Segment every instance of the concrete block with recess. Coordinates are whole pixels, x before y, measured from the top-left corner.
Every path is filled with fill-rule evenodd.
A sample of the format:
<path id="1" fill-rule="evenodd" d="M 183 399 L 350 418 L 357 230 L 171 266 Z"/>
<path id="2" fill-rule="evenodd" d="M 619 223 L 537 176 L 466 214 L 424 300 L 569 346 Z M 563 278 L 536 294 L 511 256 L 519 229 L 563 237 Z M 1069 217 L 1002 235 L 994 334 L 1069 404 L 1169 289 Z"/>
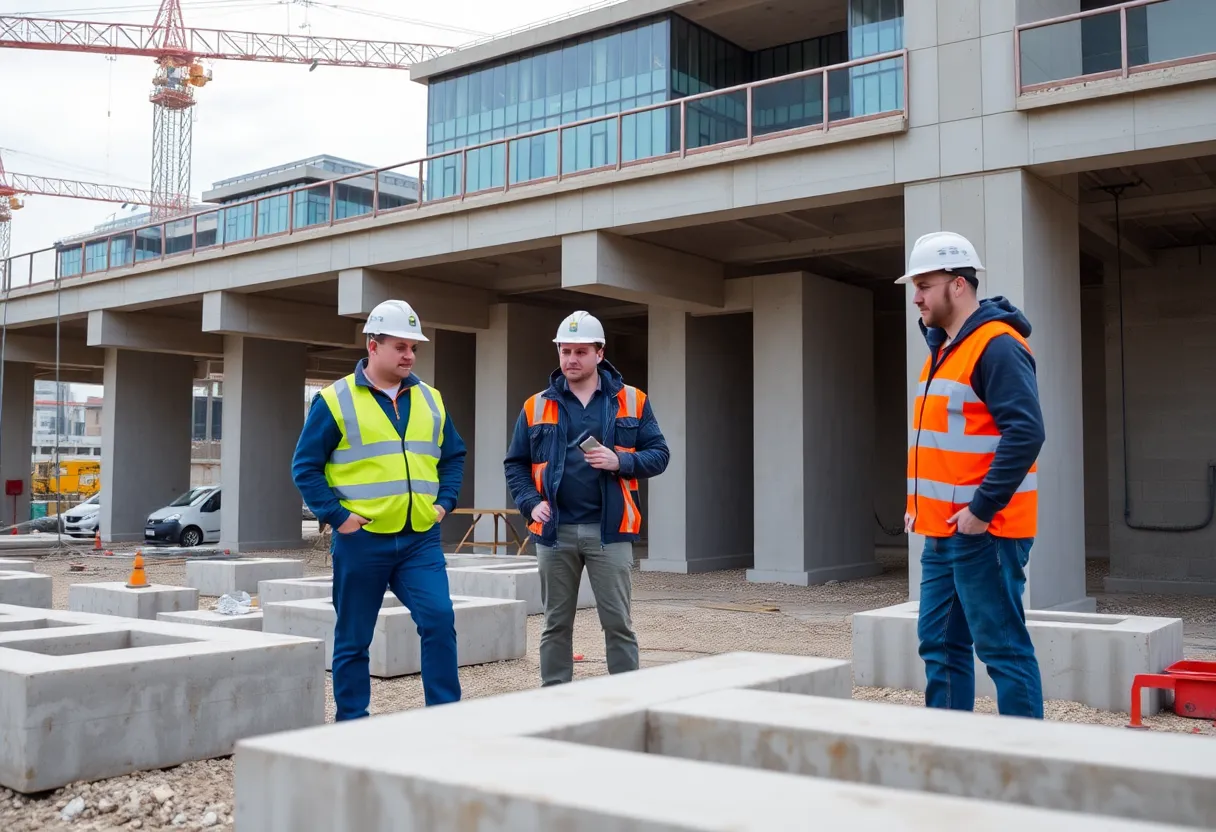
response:
<path id="1" fill-rule="evenodd" d="M 0 570 L 7 571 L 16 571 L 35 572 L 35 561 L 30 559 L 0 558 Z"/>
<path id="2" fill-rule="evenodd" d="M 874 785 L 1133 820 L 1216 829 L 1216 778 L 1207 744 L 1181 734 L 1134 732 L 1102 726 L 1001 717 L 844 699 L 808 698 L 761 691 L 727 690 L 661 705 L 648 711 L 647 754 Z"/>
<path id="3" fill-rule="evenodd" d="M 524 601 L 453 596 L 459 666 L 466 666 L 520 658 L 526 654 L 526 606 Z M 387 599 L 398 600 L 389 594 L 378 616 L 370 651 L 370 674 L 379 678 L 388 678 L 420 672 L 420 640 L 410 610 L 399 604 L 391 606 Z M 326 670 L 332 667 L 333 639 L 336 614 L 331 598 L 320 598 L 297 601 L 264 604 L 264 631 L 324 639 Z"/>
<path id="4" fill-rule="evenodd" d="M 269 603 L 277 603 L 301 600 L 332 598 L 333 576 L 316 576 L 296 579 L 268 580 L 259 582 L 258 593 L 259 606 L 264 607 Z M 392 607 L 401 606 L 401 603 L 392 592 L 388 590 L 385 594 L 381 607 Z"/>
<path id="5" fill-rule="evenodd" d="M 269 580 L 303 578 L 304 561 L 284 558 L 242 558 L 236 559 L 188 561 L 186 565 L 186 584 L 199 590 L 200 594 L 206 596 L 219 596 L 243 591 L 252 595 L 258 592 L 260 582 Z"/>
<path id="6" fill-rule="evenodd" d="M 543 613 L 544 609 L 541 597 L 539 568 L 535 565 L 492 564 L 486 565 L 448 567 L 447 571 L 451 595 L 512 599 L 525 601 L 528 616 Z M 581 577 L 577 608 L 594 607 L 596 602 L 585 567 Z"/>
<path id="7" fill-rule="evenodd" d="M 278 832 L 314 826 L 340 832 L 422 828 L 494 807 L 497 829 L 536 832 L 565 829 L 655 832 L 674 830 L 850 830 L 1034 829 L 1038 832 L 1125 832 L 1177 828 L 973 799 L 688 760 L 649 753 L 648 712 L 694 697 L 732 690 L 767 690 L 816 707 L 828 697 L 847 700 L 852 689 L 849 663 L 812 657 L 733 653 L 525 691 L 241 741 L 235 753 L 236 827 Z M 588 780 L 615 783 L 612 790 L 586 790 Z M 523 760 L 529 765 L 503 765 L 504 760 Z M 408 756 L 392 750 L 409 746 Z"/>
<path id="8" fill-rule="evenodd" d="M 53 605 L 53 581 L 50 576 L 26 571 L 0 571 L 0 604 L 50 609 Z"/>
<path id="9" fill-rule="evenodd" d="M 71 611 L 152 620 L 161 612 L 175 612 L 197 609 L 199 592 L 196 588 L 153 584 L 143 588 L 129 588 L 121 581 L 77 584 L 69 586 L 68 606 Z"/>
<path id="10" fill-rule="evenodd" d="M 312 640 L 233 629 L 120 619 L 105 615 L 41 610 L 0 605 L 0 737 L 0 785 L 27 793 L 53 789 L 79 780 L 91 781 L 231 754 L 238 739 L 324 723 L 325 681 L 322 643 Z"/>
<path id="11" fill-rule="evenodd" d="M 1038 659 L 1045 698 L 1079 702 L 1103 710 L 1129 713 L 1131 686 L 1136 673 L 1160 672 L 1168 665 L 1183 658 L 1183 620 L 1172 618 L 1029 610 L 1027 624 Z M 923 660 L 918 655 L 917 619 L 919 603 L 915 601 L 853 615 L 853 664 L 856 685 L 925 690 L 926 682 Z M 995 697 L 995 687 L 978 657 L 975 661 L 976 695 Z M 1160 711 L 1165 702 L 1163 691 L 1145 690 L 1143 696 L 1144 714 Z"/>
<path id="12" fill-rule="evenodd" d="M 327 598 L 332 596 L 333 579 L 331 575 L 268 580 L 260 581 L 256 587 L 260 605 L 264 607 L 267 603 L 303 600 L 315 598 Z"/>
<path id="13" fill-rule="evenodd" d="M 263 628 L 263 610 L 255 609 L 245 614 L 239 615 L 225 615 L 213 610 L 190 610 L 178 612 L 162 612 L 157 614 L 156 620 L 166 622 L 250 630 L 260 632 Z"/>

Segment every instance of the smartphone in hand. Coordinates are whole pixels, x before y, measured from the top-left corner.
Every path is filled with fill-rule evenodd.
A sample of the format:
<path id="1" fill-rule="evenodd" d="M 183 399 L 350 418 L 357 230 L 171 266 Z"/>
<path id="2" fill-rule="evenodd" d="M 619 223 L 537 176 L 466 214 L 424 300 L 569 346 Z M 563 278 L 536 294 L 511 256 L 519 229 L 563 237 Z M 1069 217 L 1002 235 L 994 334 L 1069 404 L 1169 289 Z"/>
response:
<path id="1" fill-rule="evenodd" d="M 602 446 L 595 438 L 594 436 L 589 435 L 579 442 L 579 448 L 585 452 L 583 453 L 588 453 Z"/>

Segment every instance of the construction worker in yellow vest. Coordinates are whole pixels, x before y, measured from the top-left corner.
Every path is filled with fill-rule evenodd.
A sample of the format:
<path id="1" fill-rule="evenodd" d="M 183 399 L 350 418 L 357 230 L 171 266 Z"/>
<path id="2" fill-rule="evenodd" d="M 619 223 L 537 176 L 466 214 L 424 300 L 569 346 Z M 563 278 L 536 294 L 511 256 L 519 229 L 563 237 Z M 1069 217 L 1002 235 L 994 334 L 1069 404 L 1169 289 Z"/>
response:
<path id="1" fill-rule="evenodd" d="M 332 668 L 337 721 L 367 717 L 370 697 L 369 648 L 385 591 L 390 589 L 410 611 L 421 639 L 421 670 L 427 706 L 460 700 L 455 625 L 438 523 L 457 505 L 467 449 L 446 411 L 441 394 L 412 373 L 417 349 L 427 340 L 416 312 L 402 300 L 387 300 L 373 309 L 364 328 L 368 353 L 351 374 L 326 387 L 314 398 L 293 459 L 293 478 L 303 498 L 318 519 L 333 527 L 334 599 L 336 614 Z"/>

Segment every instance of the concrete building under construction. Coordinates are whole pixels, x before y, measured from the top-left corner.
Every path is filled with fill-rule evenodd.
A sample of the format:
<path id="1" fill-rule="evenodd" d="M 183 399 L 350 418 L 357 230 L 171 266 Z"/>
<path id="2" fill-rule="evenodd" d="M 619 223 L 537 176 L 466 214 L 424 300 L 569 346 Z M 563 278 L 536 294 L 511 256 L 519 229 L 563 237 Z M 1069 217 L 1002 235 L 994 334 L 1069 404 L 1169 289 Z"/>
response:
<path id="1" fill-rule="evenodd" d="M 433 333 L 418 374 L 440 388 L 469 449 L 463 506 L 508 507 L 502 465 L 511 423 L 556 364 L 550 334 L 569 311 L 585 307 L 609 326 L 608 358 L 648 394 L 673 451 L 669 471 L 644 487 L 645 569 L 687 572 L 746 567 L 751 580 L 814 583 L 874 575 L 879 543 L 910 547 L 910 595 L 917 597 L 919 540 L 887 534 L 903 515 L 909 412 L 926 349 L 908 293 L 894 284 L 913 240 L 942 227 L 968 235 L 986 263 L 980 293 L 1007 296 L 1030 317 L 1048 441 L 1039 463 L 1040 530 L 1030 565 L 1027 602 L 1032 608 L 1093 609 L 1085 589 L 1085 557 L 1110 558 L 1107 589 L 1216 593 L 1216 399 L 1209 390 L 1216 294 L 1216 9 L 1208 0 L 1016 0 L 626 0 L 415 64 L 412 79 L 429 86 L 427 158 L 270 192 L 224 191 L 233 201 L 143 228 L 101 233 L 79 242 L 81 269 L 52 283 L 65 250 L 20 255 L 9 263 L 5 405 L 31 398 L 33 372 L 54 360 L 57 317 L 66 372 L 105 383 L 102 529 L 111 540 L 139 539 L 145 516 L 188 484 L 190 392 L 200 359 L 223 371 L 223 545 L 248 549 L 299 543 L 300 509 L 289 471 L 304 381 L 344 375 L 361 353 L 360 321 L 380 299 L 407 297 Z M 30 446 L 29 424 L 4 423 L 3 448 Z M 414 199 L 394 203 L 392 177 L 412 177 Z M 342 201 L 343 187 L 371 185 L 372 199 Z M 7 478 L 13 455 L 0 449 Z"/>

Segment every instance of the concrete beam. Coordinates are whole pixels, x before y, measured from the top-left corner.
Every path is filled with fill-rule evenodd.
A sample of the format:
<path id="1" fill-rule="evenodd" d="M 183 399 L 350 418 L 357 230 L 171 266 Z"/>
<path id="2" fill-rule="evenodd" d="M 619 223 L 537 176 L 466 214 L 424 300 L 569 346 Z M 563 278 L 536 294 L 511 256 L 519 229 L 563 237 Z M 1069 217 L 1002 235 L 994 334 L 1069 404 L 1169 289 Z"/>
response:
<path id="1" fill-rule="evenodd" d="M 725 260 L 735 263 L 762 263 L 804 257 L 814 257 L 846 252 L 855 252 L 902 247 L 904 243 L 904 232 L 902 228 L 880 230 L 794 240 L 784 242 L 738 247 L 727 252 Z"/>
<path id="2" fill-rule="evenodd" d="M 353 347 L 362 344 L 360 328 L 317 305 L 268 298 L 247 294 L 220 291 L 204 293 L 203 298 L 202 328 L 204 332 L 344 347 Z"/>
<path id="3" fill-rule="evenodd" d="M 190 322 L 147 313 L 94 310 L 89 312 L 87 342 L 90 347 L 113 348 L 217 358 L 223 357 L 223 336 L 206 334 L 195 330 Z"/>
<path id="4" fill-rule="evenodd" d="M 1142 266 L 1150 267 L 1154 265 L 1155 259 L 1154 255 L 1130 238 L 1125 228 L 1122 233 L 1122 239 L 1120 240 L 1115 228 L 1106 222 L 1090 214 L 1078 212 L 1079 221 L 1080 225 L 1113 248 L 1121 248 L 1124 253 Z"/>
<path id="5" fill-rule="evenodd" d="M 388 299 L 406 300 L 413 307 L 426 327 L 473 332 L 490 328 L 491 293 L 485 290 L 363 268 L 343 270 L 339 272 L 339 315 L 364 320 L 376 305 Z"/>
<path id="6" fill-rule="evenodd" d="M 547 272 L 534 274 L 516 275 L 498 279 L 494 285 L 495 291 L 501 295 L 511 295 L 558 289 L 562 286 L 561 272 Z"/>
<path id="7" fill-rule="evenodd" d="M 692 312 L 720 311 L 724 305 L 724 268 L 720 263 L 608 233 L 586 232 L 562 237 L 562 288 L 629 302 L 638 302 Z"/>
<path id="8" fill-rule="evenodd" d="M 1208 211 L 1216 207 L 1216 188 L 1201 189 L 1143 197 L 1121 198 L 1119 202 L 1119 214 L 1122 219 L 1177 214 L 1185 214 L 1198 211 Z M 1086 203 L 1081 206 L 1083 213 L 1107 220 L 1113 220 L 1115 216 L 1115 201 L 1113 197 L 1094 203 Z"/>
<path id="9" fill-rule="evenodd" d="M 55 338 L 25 335 L 10 332 L 5 337 L 3 361 L 55 365 L 57 359 Z M 59 366 L 99 368 L 104 366 L 104 352 L 99 349 L 60 339 L 58 357 Z"/>
<path id="10" fill-rule="evenodd" d="M 90 384 L 102 384 L 104 379 L 103 368 L 65 368 L 61 366 L 58 376 L 59 381 L 67 383 Z M 41 380 L 56 381 L 56 373 L 54 367 L 39 366 L 35 370 L 35 377 Z"/>

